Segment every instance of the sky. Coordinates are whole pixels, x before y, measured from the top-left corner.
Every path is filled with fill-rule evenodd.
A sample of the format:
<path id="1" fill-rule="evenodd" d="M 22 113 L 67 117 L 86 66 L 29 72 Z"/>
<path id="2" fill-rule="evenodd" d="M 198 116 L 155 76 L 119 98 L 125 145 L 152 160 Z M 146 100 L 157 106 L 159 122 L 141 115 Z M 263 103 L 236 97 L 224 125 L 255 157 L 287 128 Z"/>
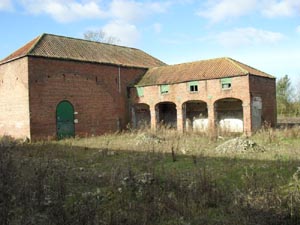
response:
<path id="1" fill-rule="evenodd" d="M 249 65 L 279 78 L 287 74 L 295 84 L 300 84 L 300 0 L 171 0 L 114 0 L 110 1 L 104 0 L 0 0 L 0 24 L 1 28 L 0 43 L 0 59 L 4 58 L 36 37 L 43 33 L 48 33 L 77 38 L 83 38 L 83 34 L 88 31 L 104 31 L 106 35 L 114 37 L 119 40 L 117 44 L 140 49 L 161 60 L 168 64 L 174 64 L 220 57 L 229 57 Z"/>

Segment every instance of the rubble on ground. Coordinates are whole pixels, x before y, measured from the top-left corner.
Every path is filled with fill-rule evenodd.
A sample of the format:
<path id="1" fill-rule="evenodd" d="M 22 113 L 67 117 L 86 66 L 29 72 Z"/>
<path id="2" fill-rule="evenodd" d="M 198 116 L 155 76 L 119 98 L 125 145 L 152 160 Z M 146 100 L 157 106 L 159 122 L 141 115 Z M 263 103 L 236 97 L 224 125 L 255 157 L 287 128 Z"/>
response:
<path id="1" fill-rule="evenodd" d="M 265 151 L 264 147 L 260 146 L 252 140 L 247 137 L 238 137 L 229 140 L 216 147 L 216 151 L 222 153 L 238 153 L 259 152 L 263 152 Z"/>

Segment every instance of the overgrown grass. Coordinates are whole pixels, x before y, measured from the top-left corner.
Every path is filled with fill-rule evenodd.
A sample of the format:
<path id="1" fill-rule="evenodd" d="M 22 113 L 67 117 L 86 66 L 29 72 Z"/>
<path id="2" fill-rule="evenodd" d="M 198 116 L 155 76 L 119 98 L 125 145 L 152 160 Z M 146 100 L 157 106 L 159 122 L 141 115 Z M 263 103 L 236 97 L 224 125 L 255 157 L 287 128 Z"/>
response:
<path id="1" fill-rule="evenodd" d="M 0 224 L 107 224 L 206 224 L 233 224 L 246 225 L 259 224 L 263 225 L 278 224 L 294 225 L 300 223 L 300 154 L 299 129 L 275 130 L 267 128 L 254 135 L 252 139 L 265 148 L 265 152 L 251 153 L 230 153 L 224 154 L 215 151 L 215 147 L 232 137 L 227 136 L 214 139 L 202 134 L 187 133 L 181 134 L 171 130 L 161 130 L 155 133 L 151 131 L 135 131 L 82 139 L 78 138 L 59 141 L 31 143 L 22 143 L 6 137 L 0 138 Z"/>

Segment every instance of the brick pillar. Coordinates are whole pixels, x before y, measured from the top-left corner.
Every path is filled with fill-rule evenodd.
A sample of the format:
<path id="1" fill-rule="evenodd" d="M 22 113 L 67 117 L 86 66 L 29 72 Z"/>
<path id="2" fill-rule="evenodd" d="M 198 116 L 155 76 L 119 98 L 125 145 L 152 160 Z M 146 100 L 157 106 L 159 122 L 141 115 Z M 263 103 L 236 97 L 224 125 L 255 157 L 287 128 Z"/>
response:
<path id="1" fill-rule="evenodd" d="M 183 131 L 187 131 L 186 124 L 186 104 L 185 102 L 182 106 L 182 119 L 183 127 Z"/>
<path id="2" fill-rule="evenodd" d="M 208 127 L 208 131 L 207 131 L 209 135 L 211 135 L 215 136 L 217 134 L 216 123 L 216 114 L 215 105 L 213 103 L 209 103 L 207 104 L 208 114 L 208 123 L 209 121 Z"/>
<path id="3" fill-rule="evenodd" d="M 150 105 L 149 107 L 151 119 L 151 129 L 156 130 L 157 126 L 157 120 L 158 112 L 156 112 L 156 110 L 155 105 Z"/>
<path id="4" fill-rule="evenodd" d="M 252 131 L 251 118 L 251 107 L 250 103 L 243 103 L 243 117 L 244 129 L 244 133 L 247 135 L 251 135 Z"/>
<path id="5" fill-rule="evenodd" d="M 183 120 L 184 116 L 183 115 L 183 111 L 181 105 L 176 105 L 177 115 L 177 130 L 179 131 L 183 131 Z"/>

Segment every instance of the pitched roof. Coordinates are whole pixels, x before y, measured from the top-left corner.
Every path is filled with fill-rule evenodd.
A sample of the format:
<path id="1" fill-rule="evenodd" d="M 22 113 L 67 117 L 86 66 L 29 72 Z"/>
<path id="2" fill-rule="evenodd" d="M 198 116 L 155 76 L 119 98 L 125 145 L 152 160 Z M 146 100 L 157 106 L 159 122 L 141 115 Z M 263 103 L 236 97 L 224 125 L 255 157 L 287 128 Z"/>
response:
<path id="1" fill-rule="evenodd" d="M 246 75 L 254 75 L 269 78 L 275 78 L 268 74 L 237 61 L 230 58 L 217 58 L 213 59 L 193 62 L 173 65 L 166 66 L 156 67 L 149 69 L 143 77 L 138 83 L 137 86 L 145 86 L 161 84 L 168 84 L 184 82 L 196 80 L 202 80 L 222 78 L 229 77 L 241 76 Z"/>
<path id="2" fill-rule="evenodd" d="M 138 49 L 91 41 L 60 36 L 49 34 L 43 34 L 31 41 L 7 57 L 0 61 L 0 64 L 25 56 L 38 56 L 52 58 L 76 60 L 88 62 L 92 62 L 114 64 L 135 67 L 147 68 L 156 66 L 167 65 L 161 61 Z"/>

